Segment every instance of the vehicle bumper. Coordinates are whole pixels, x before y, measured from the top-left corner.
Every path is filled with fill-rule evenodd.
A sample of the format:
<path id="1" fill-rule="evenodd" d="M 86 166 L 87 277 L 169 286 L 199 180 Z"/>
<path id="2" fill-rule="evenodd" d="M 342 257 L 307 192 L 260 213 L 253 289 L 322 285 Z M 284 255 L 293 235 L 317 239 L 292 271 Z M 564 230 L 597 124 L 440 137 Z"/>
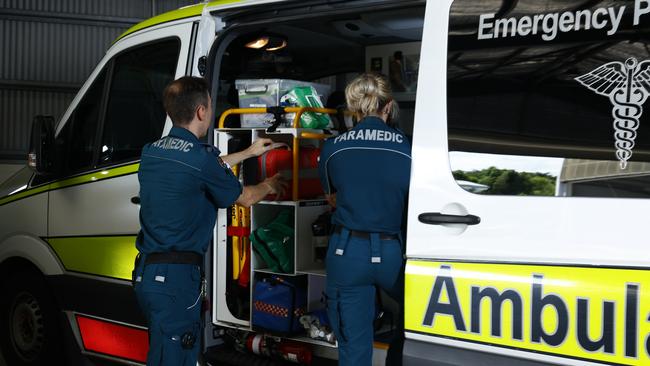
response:
<path id="1" fill-rule="evenodd" d="M 511 366 L 548 366 L 550 364 L 516 358 L 452 347 L 409 339 L 405 339 L 403 354 L 403 365 L 414 366 L 483 366 L 488 365 Z"/>

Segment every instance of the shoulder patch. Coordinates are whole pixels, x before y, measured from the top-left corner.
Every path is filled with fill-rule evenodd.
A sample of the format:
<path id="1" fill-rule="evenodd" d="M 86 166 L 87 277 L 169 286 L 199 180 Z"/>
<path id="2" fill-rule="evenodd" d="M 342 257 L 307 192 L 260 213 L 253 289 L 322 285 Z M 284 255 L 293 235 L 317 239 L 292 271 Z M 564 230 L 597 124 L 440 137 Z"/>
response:
<path id="1" fill-rule="evenodd" d="M 222 167 L 226 169 L 229 169 L 228 165 L 225 163 L 221 157 L 217 157 L 217 160 Z"/>

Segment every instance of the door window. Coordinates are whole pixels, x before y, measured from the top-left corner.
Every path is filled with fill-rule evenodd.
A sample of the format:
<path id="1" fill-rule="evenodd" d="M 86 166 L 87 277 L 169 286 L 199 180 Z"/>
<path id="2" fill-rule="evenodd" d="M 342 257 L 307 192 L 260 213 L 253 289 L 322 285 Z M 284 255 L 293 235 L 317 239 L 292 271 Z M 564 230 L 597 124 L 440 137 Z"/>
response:
<path id="1" fill-rule="evenodd" d="M 55 139 L 55 147 L 57 171 L 64 174 L 68 174 L 92 168 L 95 149 L 95 140 L 100 118 L 103 91 L 107 72 L 105 67 L 95 80 L 73 112 L 68 120 Z"/>
<path id="2" fill-rule="evenodd" d="M 154 141 L 161 137 L 166 117 L 162 101 L 163 90 L 174 78 L 180 50 L 180 41 L 175 39 L 144 46 L 124 53 L 115 58 L 112 78 L 108 98 L 107 112 L 101 144 L 100 159 L 100 165 L 138 159 L 142 148 L 146 143 Z"/>
<path id="3" fill-rule="evenodd" d="M 624 9 L 634 9 L 634 2 L 622 1 L 608 8 L 598 2 L 570 1 L 560 3 L 531 0 L 515 2 L 506 8 L 501 1 L 458 0 L 452 4 L 449 34 L 447 76 L 448 84 L 448 132 L 451 166 L 457 181 L 465 190 L 481 194 L 650 198 L 650 191 L 646 188 L 650 179 L 650 115 L 643 107 L 650 93 L 650 47 L 641 33 L 650 23 L 650 14 L 635 14 Z"/>

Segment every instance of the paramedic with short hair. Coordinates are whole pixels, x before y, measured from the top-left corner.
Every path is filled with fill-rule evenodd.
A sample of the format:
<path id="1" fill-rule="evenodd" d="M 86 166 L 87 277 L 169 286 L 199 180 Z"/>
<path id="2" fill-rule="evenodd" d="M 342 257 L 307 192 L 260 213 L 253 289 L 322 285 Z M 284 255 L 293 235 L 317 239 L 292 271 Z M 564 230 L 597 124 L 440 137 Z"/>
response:
<path id="1" fill-rule="evenodd" d="M 261 139 L 243 151 L 221 157 L 218 148 L 200 141 L 212 125 L 212 104 L 207 83 L 203 78 L 183 77 L 167 85 L 163 97 L 164 108 L 174 124 L 167 136 L 143 148 L 138 176 L 140 184 L 140 232 L 135 243 L 139 253 L 133 275 L 135 290 L 139 304 L 147 320 L 149 331 L 149 349 L 146 365 L 196 366 L 200 342 L 202 296 L 204 291 L 202 283 L 204 256 L 210 242 L 218 208 L 225 208 L 235 203 L 249 206 L 261 200 L 268 194 L 281 193 L 287 186 L 277 175 L 255 186 L 242 187 L 229 168 L 247 158 L 261 155 L 270 148 L 271 140 Z"/>
<path id="2" fill-rule="evenodd" d="M 326 261 L 327 279 L 326 293 L 329 319 L 338 341 L 339 349 L 339 366 L 370 366 L 372 362 L 373 338 L 373 322 L 375 318 L 375 298 L 376 286 L 381 288 L 401 304 L 403 300 L 403 237 L 402 232 L 404 212 L 408 194 L 411 160 L 411 146 L 404 134 L 395 128 L 389 126 L 397 113 L 397 105 L 391 96 L 389 84 L 385 77 L 375 74 L 363 74 L 349 84 L 345 92 L 348 109 L 355 114 L 359 123 L 350 131 L 326 141 L 321 152 L 319 166 L 321 180 L 328 199 L 335 208 L 332 219 L 335 229 L 330 239 Z M 387 364 L 401 364 L 402 332 L 389 349 Z"/>

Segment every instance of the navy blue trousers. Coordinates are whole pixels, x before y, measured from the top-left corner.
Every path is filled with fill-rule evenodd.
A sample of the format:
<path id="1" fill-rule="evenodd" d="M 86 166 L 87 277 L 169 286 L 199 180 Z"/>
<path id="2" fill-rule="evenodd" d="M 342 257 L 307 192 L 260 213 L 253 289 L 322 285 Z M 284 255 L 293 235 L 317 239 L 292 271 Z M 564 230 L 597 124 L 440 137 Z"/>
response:
<path id="1" fill-rule="evenodd" d="M 135 270 L 135 290 L 140 307 L 147 319 L 149 331 L 149 351 L 147 357 L 147 366 L 196 366 L 201 342 L 201 271 L 199 266 L 182 264 L 150 264 L 144 267 L 142 263 Z M 193 345 L 188 346 L 190 340 L 194 339 Z"/>
<path id="2" fill-rule="evenodd" d="M 403 298 L 403 258 L 400 240 L 379 240 L 376 236 L 374 241 L 350 236 L 345 229 L 341 233 L 331 236 L 326 260 L 327 282 L 326 290 L 329 319 L 338 341 L 340 366 L 370 366 L 372 362 L 376 285 L 386 291 L 392 298 L 401 303 Z"/>

